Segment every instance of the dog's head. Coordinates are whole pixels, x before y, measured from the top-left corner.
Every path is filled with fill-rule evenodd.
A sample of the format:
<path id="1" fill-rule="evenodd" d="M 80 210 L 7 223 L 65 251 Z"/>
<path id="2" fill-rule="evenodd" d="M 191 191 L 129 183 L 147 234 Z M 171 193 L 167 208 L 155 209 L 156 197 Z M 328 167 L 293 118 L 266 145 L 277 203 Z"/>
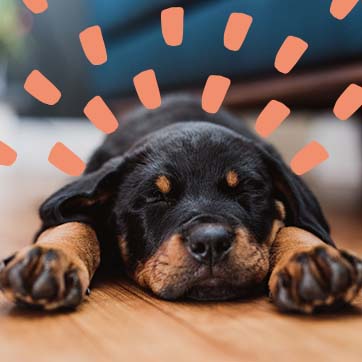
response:
<path id="1" fill-rule="evenodd" d="M 174 125 L 152 134 L 138 143 L 124 156 L 110 160 L 99 170 L 88 174 L 59 191 L 44 204 L 41 211 L 43 220 L 49 224 L 75 220 L 96 223 L 107 215 L 114 224 L 121 254 L 127 273 L 140 285 L 150 289 L 158 296 L 168 299 L 173 299 L 186 296 L 198 299 L 227 299 L 237 296 L 261 283 L 269 272 L 269 251 L 277 232 L 284 223 L 304 227 L 328 241 L 328 228 L 313 196 L 280 160 L 277 154 L 266 146 L 247 139 L 223 127 L 201 122 Z"/>

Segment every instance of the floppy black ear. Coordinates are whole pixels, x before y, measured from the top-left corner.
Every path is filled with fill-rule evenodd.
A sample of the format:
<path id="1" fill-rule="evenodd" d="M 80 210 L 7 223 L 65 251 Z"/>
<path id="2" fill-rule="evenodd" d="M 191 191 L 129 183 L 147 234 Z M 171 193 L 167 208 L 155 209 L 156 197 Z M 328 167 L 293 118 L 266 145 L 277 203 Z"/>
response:
<path id="1" fill-rule="evenodd" d="M 278 152 L 270 145 L 264 143 L 258 145 L 268 166 L 269 172 L 272 176 L 276 197 L 283 202 L 286 208 L 286 224 L 290 226 L 295 226 L 306 230 L 312 233 L 330 245 L 335 245 L 331 238 L 329 226 L 324 216 L 318 201 L 301 178 L 294 174 L 288 166 L 284 162 Z"/>
<path id="2" fill-rule="evenodd" d="M 95 171 L 85 174 L 75 181 L 63 187 L 48 198 L 40 207 L 40 216 L 43 223 L 41 229 L 38 234 L 50 227 L 73 221 L 81 222 L 93 225 L 97 222 L 97 216 L 106 214 L 101 212 L 106 209 L 108 204 L 111 200 L 115 190 L 119 182 L 121 172 L 125 163 L 124 157 L 118 157 L 110 160 L 99 169 Z"/>

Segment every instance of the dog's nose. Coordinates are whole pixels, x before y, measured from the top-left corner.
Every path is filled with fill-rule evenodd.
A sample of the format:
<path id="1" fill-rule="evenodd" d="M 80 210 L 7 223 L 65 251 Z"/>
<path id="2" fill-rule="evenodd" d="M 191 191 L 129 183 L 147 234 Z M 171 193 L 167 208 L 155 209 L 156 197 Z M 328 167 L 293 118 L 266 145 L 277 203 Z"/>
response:
<path id="1" fill-rule="evenodd" d="M 197 260 L 202 263 L 205 263 L 213 265 L 222 260 L 230 251 L 232 247 L 234 235 L 230 229 L 221 224 L 204 223 L 196 225 L 191 229 L 186 238 L 187 243 L 187 247 L 191 255 Z"/>

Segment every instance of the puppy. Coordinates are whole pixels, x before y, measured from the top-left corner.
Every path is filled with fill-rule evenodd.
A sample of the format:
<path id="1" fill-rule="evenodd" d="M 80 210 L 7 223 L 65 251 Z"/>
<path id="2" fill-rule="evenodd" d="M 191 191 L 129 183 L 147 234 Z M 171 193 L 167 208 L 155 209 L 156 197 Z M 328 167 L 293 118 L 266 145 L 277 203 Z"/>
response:
<path id="1" fill-rule="evenodd" d="M 349 253 L 337 249 L 331 239 L 328 225 L 316 199 L 303 181 L 291 172 L 274 148 L 249 131 L 240 120 L 222 110 L 214 115 L 203 112 L 198 101 L 185 96 L 175 96 L 167 99 L 159 109 L 152 111 L 138 109 L 126 117 L 118 131 L 107 137 L 91 158 L 83 175 L 48 198 L 39 209 L 43 224 L 34 244 L 23 249 L 3 262 L 0 273 L 0 285 L 10 300 L 49 309 L 78 306 L 83 300 L 93 276 L 100 264 L 123 271 L 142 287 L 150 290 L 156 296 L 169 300 L 188 298 L 200 300 L 226 300 L 247 294 L 259 286 L 268 283 L 271 298 L 281 310 L 309 313 L 321 307 L 350 302 L 360 290 L 362 283 L 362 261 Z"/>

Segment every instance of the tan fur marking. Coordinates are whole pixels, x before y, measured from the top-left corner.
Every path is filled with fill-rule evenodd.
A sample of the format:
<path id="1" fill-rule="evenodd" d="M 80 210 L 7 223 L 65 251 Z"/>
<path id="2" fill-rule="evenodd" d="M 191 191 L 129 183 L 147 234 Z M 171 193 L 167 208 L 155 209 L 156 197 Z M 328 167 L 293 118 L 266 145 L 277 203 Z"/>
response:
<path id="1" fill-rule="evenodd" d="M 228 186 L 232 188 L 236 187 L 239 183 L 239 179 L 238 175 L 235 171 L 231 170 L 230 172 L 229 170 L 226 176 L 226 179 Z"/>
<path id="2" fill-rule="evenodd" d="M 307 313 L 311 313 L 319 306 L 326 306 L 334 304 L 337 301 L 351 302 L 358 294 L 361 288 L 360 282 L 361 278 L 360 274 L 356 271 L 356 267 L 354 263 L 358 263 L 358 258 L 352 263 L 348 262 L 349 257 L 345 258 L 347 254 L 352 255 L 345 251 L 341 251 L 325 243 L 317 237 L 307 231 L 294 227 L 286 227 L 278 233 L 272 249 L 272 255 L 271 259 L 272 271 L 269 281 L 269 288 L 273 299 L 280 305 L 287 309 L 292 308 Z M 333 269 L 328 265 L 328 261 L 322 255 L 327 255 L 347 271 L 350 277 L 348 284 L 341 287 L 337 282 L 334 286 L 336 289 L 331 288 L 325 289 L 325 278 L 331 278 L 330 283 L 334 284 L 333 276 Z M 306 274 L 304 273 L 309 273 L 309 279 L 314 280 L 314 287 L 315 296 L 307 302 L 303 296 L 304 291 L 300 289 L 301 283 Z M 288 275 L 289 281 L 287 284 L 283 282 Z M 298 258 L 298 255 L 303 255 L 303 259 Z M 319 253 L 323 248 L 324 254 Z M 313 286 L 313 282 L 308 284 Z M 321 292 L 317 293 L 320 288 Z M 323 272 L 319 269 L 322 268 Z"/>
<path id="3" fill-rule="evenodd" d="M 171 190 L 171 183 L 170 181 L 166 176 L 162 175 L 158 177 L 156 181 L 156 185 L 161 192 L 165 194 L 170 192 Z"/>
<path id="4" fill-rule="evenodd" d="M 176 234 L 171 237 L 170 239 L 163 242 L 159 250 L 150 258 L 144 263 L 140 263 L 136 269 L 134 276 L 136 282 L 143 287 L 148 287 L 155 293 L 160 291 L 170 282 L 169 278 L 176 274 L 184 265 L 188 254 L 180 235 Z"/>
<path id="5" fill-rule="evenodd" d="M 149 287 L 156 295 L 169 286 L 189 278 L 193 280 L 201 265 L 191 257 L 185 246 L 181 236 L 176 234 L 169 239 L 163 242 L 159 250 L 149 259 L 144 263 L 140 263 L 136 269 L 134 276 L 135 281 L 143 287 Z M 244 284 L 257 283 L 263 280 L 269 271 L 269 246 L 267 243 L 259 244 L 253 240 L 248 231 L 240 228 L 236 231 L 235 244 L 225 262 L 218 265 L 216 269 L 220 272 L 222 270 L 226 278 L 230 278 L 234 275 L 240 284 Z"/>
<path id="6" fill-rule="evenodd" d="M 48 229 L 41 234 L 35 244 L 45 247 L 62 251 L 79 267 L 86 268 L 91 278 L 98 267 L 100 260 L 100 249 L 98 240 L 94 231 L 90 226 L 77 222 L 71 222 Z"/>
<path id="7" fill-rule="evenodd" d="M 75 272 L 79 280 L 82 296 L 84 296 L 89 285 L 90 281 L 100 262 L 100 247 L 95 233 L 90 226 L 76 222 L 71 222 L 51 228 L 43 232 L 38 238 L 35 245 L 28 246 L 17 252 L 7 265 L 3 267 L 0 273 L 0 283 L 5 289 L 5 295 L 11 300 L 19 300 L 30 304 L 42 306 L 44 309 L 51 310 L 61 307 L 66 300 L 66 282 L 64 275 L 69 272 Z M 27 279 L 29 283 L 34 283 L 35 279 L 40 276 L 45 266 L 47 270 L 57 282 L 57 297 L 50 299 L 47 298 L 41 299 L 34 298 L 30 293 L 23 294 L 19 294 L 18 290 L 9 284 L 9 274 L 14 266 L 29 256 L 33 250 L 37 253 L 32 255 L 27 269 L 32 272 L 21 276 Z M 57 257 L 48 259 L 50 250 Z"/>
<path id="8" fill-rule="evenodd" d="M 284 264 L 296 253 L 304 252 L 309 251 L 317 246 L 328 246 L 324 242 L 317 237 L 311 233 L 305 230 L 295 227 L 285 227 L 280 230 L 272 246 L 272 265 L 279 268 Z"/>
<path id="9" fill-rule="evenodd" d="M 275 219 L 273 222 L 271 230 L 267 240 L 266 243 L 269 246 L 271 246 L 276 238 L 279 231 L 285 226 L 283 221 L 279 220 L 280 219 Z"/>
<path id="10" fill-rule="evenodd" d="M 285 220 L 286 216 L 286 212 L 284 204 L 280 201 L 279 200 L 275 200 L 275 203 L 277 211 L 279 215 L 280 220 Z"/>
<path id="11" fill-rule="evenodd" d="M 66 202 L 65 207 L 66 209 L 70 209 L 80 207 L 89 207 L 98 204 L 103 204 L 109 200 L 109 199 L 112 195 L 112 193 L 104 191 L 103 192 L 91 198 L 81 197 L 69 200 Z"/>
<path id="12" fill-rule="evenodd" d="M 253 241 L 253 239 L 247 229 L 238 228 L 236 231 L 235 244 L 230 255 L 230 267 L 243 272 L 247 281 L 259 282 L 265 278 L 269 270 L 269 246 L 265 244 L 259 244 Z"/>
<path id="13" fill-rule="evenodd" d="M 272 273 L 269 282 L 269 286 L 270 290 L 274 290 L 277 284 L 279 271 L 285 267 L 294 255 L 304 252 L 308 252 L 318 246 L 330 248 L 333 253 L 334 250 L 317 237 L 311 233 L 302 229 L 295 227 L 285 227 L 279 231 L 273 244 L 271 250 L 271 256 L 270 260 Z M 339 253 L 335 249 L 335 254 Z"/>
<path id="14" fill-rule="evenodd" d="M 120 248 L 122 259 L 125 264 L 127 264 L 129 260 L 129 256 L 127 242 L 125 239 L 120 236 L 118 236 L 118 243 Z"/>

